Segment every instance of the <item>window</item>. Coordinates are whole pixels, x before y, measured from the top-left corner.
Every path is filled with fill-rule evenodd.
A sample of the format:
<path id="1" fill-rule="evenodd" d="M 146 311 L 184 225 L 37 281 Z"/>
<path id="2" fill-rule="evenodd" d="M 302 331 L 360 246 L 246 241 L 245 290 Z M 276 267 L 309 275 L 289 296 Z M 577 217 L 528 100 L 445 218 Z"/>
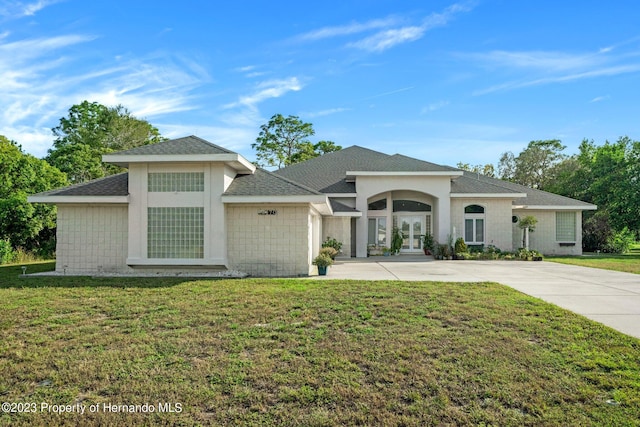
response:
<path id="1" fill-rule="evenodd" d="M 148 258 L 167 258 L 200 259 L 204 257 L 204 207 L 148 207 Z"/>
<path id="2" fill-rule="evenodd" d="M 556 241 L 561 242 L 576 242 L 576 216 L 575 212 L 556 212 Z"/>
<path id="3" fill-rule="evenodd" d="M 187 173 L 148 173 L 148 192 L 204 192 L 204 172 L 189 172 Z"/>
<path id="4" fill-rule="evenodd" d="M 431 206 L 427 204 L 421 202 L 410 200 L 393 200 L 393 212 L 431 212 Z"/>
<path id="5" fill-rule="evenodd" d="M 385 210 L 387 207 L 387 202 L 386 198 L 369 203 L 368 206 L 368 210 L 378 211 L 379 210 Z"/>
<path id="6" fill-rule="evenodd" d="M 386 246 L 386 217 L 381 217 L 377 218 L 368 218 L 368 245 L 382 246 Z"/>
<path id="7" fill-rule="evenodd" d="M 477 244 L 483 244 L 485 240 L 484 235 L 485 213 L 484 207 L 477 205 L 471 205 L 466 207 L 465 206 L 464 223 L 464 235 L 465 243 L 474 245 Z"/>

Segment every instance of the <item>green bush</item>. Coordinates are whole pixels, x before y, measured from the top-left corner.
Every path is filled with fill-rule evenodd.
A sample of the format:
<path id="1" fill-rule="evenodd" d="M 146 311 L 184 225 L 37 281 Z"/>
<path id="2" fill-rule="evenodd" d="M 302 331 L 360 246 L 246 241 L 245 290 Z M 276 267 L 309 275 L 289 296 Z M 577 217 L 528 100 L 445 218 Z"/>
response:
<path id="1" fill-rule="evenodd" d="M 336 253 L 340 253 L 341 251 L 342 246 L 342 242 L 336 240 L 335 238 L 327 237 L 325 241 L 321 244 L 323 248 L 328 247 L 334 248 L 336 251 Z"/>
<path id="2" fill-rule="evenodd" d="M 15 252 L 12 247 L 11 243 L 7 240 L 0 240 L 0 264 L 4 264 L 12 262 L 15 257 Z"/>
<path id="3" fill-rule="evenodd" d="M 468 252 L 468 249 L 466 244 L 463 238 L 461 237 L 455 241 L 454 252 L 457 256 L 457 254 L 462 254 Z"/>
<path id="4" fill-rule="evenodd" d="M 328 255 L 331 259 L 335 259 L 335 257 L 338 253 L 338 251 L 334 248 L 330 246 L 328 246 L 320 249 L 319 254 L 324 254 Z"/>
<path id="5" fill-rule="evenodd" d="M 635 237 L 634 233 L 630 231 L 626 226 L 621 231 L 617 232 L 612 236 L 609 237 L 604 247 L 604 251 L 611 253 L 622 254 L 628 252 L 633 244 L 635 243 Z"/>

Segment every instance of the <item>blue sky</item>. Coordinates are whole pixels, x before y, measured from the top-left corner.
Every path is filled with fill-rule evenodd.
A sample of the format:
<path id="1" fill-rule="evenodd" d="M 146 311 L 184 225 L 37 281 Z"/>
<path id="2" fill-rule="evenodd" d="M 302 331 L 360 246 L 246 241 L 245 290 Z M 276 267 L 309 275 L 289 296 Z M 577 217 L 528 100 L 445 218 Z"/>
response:
<path id="1" fill-rule="evenodd" d="M 519 152 L 533 139 L 561 139 L 571 155 L 584 137 L 600 143 L 625 135 L 640 140 L 640 3 L 633 1 L 474 0 L 470 1 L 355 1 L 291 2 L 265 1 L 201 2 L 33 0 L 0 2 L 0 133 L 19 142 L 27 152 L 43 158 L 53 141 L 51 131 L 72 105 L 88 99 L 112 106 L 119 103 L 156 126 L 166 137 L 196 135 L 255 159 L 251 146 L 260 128 L 273 114 L 296 115 L 315 126 L 315 140 L 331 140 L 343 146 L 358 145 L 391 154 L 400 153 L 446 165 L 496 163 L 503 151 Z"/>

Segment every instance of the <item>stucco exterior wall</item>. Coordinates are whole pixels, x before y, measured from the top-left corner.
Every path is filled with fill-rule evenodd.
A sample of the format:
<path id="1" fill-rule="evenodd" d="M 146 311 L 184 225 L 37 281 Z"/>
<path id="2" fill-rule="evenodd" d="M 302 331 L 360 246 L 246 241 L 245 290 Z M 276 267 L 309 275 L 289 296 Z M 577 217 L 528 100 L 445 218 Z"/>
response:
<path id="1" fill-rule="evenodd" d="M 129 223 L 131 232 L 128 239 L 128 261 L 130 265 L 171 265 L 220 266 L 226 264 L 226 244 L 225 211 L 221 196 L 225 189 L 230 183 L 231 170 L 222 163 L 184 164 L 131 164 L 129 168 Z M 156 260 L 147 258 L 147 211 L 148 207 L 204 207 L 204 257 L 200 259 L 170 259 Z M 148 172 L 204 172 L 204 192 L 147 192 Z"/>
<path id="2" fill-rule="evenodd" d="M 311 262 L 313 233 L 311 232 L 312 224 L 312 215 L 311 208 L 307 205 L 251 205 L 227 204 L 226 213 L 228 260 L 228 268 L 242 271 L 257 276 L 308 276 L 312 269 Z M 277 215 L 260 215 L 259 212 L 265 210 L 277 211 Z"/>
<path id="3" fill-rule="evenodd" d="M 451 229 L 450 200 L 451 181 L 449 176 L 358 176 L 356 180 L 357 195 L 356 200 L 356 208 L 363 213 L 362 217 L 357 219 L 357 257 L 367 257 L 368 205 L 368 198 L 386 192 L 393 192 L 401 190 L 419 192 L 424 193 L 432 197 L 433 233 L 436 240 L 445 241 Z"/>
<path id="4" fill-rule="evenodd" d="M 513 229 L 511 225 L 512 211 L 512 200 L 506 199 L 451 198 L 451 215 L 452 233 L 455 226 L 455 238 L 464 237 L 464 210 L 467 205 L 479 205 L 485 207 L 485 247 L 489 245 L 493 245 L 505 251 L 510 251 L 514 250 L 513 243 Z"/>
<path id="5" fill-rule="evenodd" d="M 351 217 L 323 217 L 322 240 L 323 241 L 330 237 L 342 242 L 342 247 L 341 252 L 338 257 L 351 257 Z"/>
<path id="6" fill-rule="evenodd" d="M 104 272 L 124 272 L 130 270 L 126 264 L 128 231 L 128 211 L 127 206 L 102 206 L 58 205 L 57 216 L 57 250 L 56 271 L 70 274 Z"/>
<path id="7" fill-rule="evenodd" d="M 561 246 L 556 239 L 556 211 L 552 210 L 514 210 L 512 215 L 516 215 L 520 218 L 531 215 L 538 220 L 535 231 L 529 234 L 529 248 L 540 252 L 546 255 L 582 255 L 582 211 L 573 211 L 576 215 L 576 241 L 574 246 Z M 522 248 L 522 231 L 516 224 L 512 224 L 513 230 L 514 249 Z"/>

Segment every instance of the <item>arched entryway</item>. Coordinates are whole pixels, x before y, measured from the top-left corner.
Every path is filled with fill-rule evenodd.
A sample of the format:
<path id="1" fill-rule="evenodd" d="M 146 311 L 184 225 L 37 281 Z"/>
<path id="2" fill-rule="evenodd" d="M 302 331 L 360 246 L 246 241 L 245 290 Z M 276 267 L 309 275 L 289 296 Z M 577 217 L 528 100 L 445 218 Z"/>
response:
<path id="1" fill-rule="evenodd" d="M 390 247 L 393 227 L 397 227 L 403 233 L 403 243 L 401 249 L 401 253 L 417 253 L 422 252 L 423 248 L 422 244 L 424 235 L 433 233 L 432 205 L 434 201 L 431 195 L 414 191 L 393 191 L 379 194 L 368 199 L 367 219 L 368 223 L 368 239 L 367 243 L 369 246 Z"/>

